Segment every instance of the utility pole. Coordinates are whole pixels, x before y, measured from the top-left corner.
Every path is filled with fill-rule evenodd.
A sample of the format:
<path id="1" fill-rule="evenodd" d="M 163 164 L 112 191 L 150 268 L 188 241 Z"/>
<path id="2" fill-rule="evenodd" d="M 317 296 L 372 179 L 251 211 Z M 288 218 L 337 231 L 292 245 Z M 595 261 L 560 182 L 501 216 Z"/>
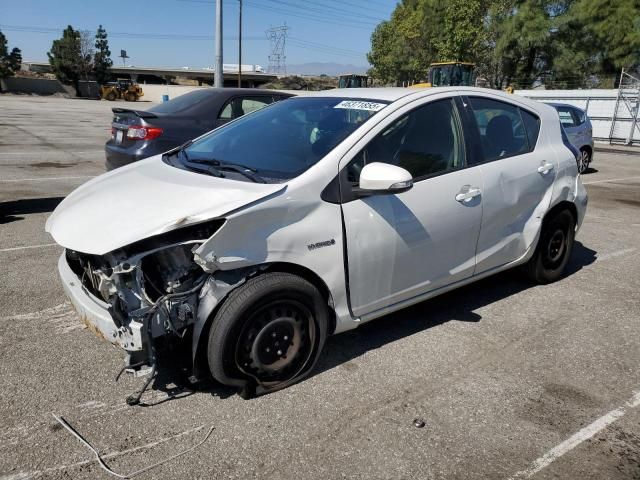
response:
<path id="1" fill-rule="evenodd" d="M 222 14 L 223 16 L 222 0 L 216 0 L 216 14 L 215 37 L 215 61 L 214 82 L 214 86 L 220 88 L 224 87 L 223 76 L 223 56 L 222 33 Z"/>
<path id="2" fill-rule="evenodd" d="M 238 87 L 241 88 L 242 78 L 242 0 L 239 0 L 239 30 L 238 53 Z"/>

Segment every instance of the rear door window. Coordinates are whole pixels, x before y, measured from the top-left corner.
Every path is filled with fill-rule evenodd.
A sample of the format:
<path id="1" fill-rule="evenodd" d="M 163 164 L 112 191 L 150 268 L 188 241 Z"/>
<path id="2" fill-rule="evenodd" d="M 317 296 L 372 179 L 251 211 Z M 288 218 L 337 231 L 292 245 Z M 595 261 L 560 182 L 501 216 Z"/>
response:
<path id="1" fill-rule="evenodd" d="M 519 108 L 505 102 L 479 97 L 470 97 L 469 100 L 471 104 L 481 141 L 484 161 L 489 161 L 521 154 L 530 151 L 529 142 Z"/>
<path id="2" fill-rule="evenodd" d="M 260 109 L 274 102 L 272 96 L 252 96 L 250 97 L 237 97 L 230 100 L 222 109 L 218 118 L 224 120 L 231 120 Z"/>

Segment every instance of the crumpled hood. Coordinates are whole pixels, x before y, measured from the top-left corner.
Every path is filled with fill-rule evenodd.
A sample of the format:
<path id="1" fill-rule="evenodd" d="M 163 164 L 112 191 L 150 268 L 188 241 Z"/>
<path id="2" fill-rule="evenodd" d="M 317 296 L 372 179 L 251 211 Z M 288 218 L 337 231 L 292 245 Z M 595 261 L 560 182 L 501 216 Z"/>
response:
<path id="1" fill-rule="evenodd" d="M 60 203 L 46 223 L 46 229 L 60 246 L 85 253 L 101 255 L 153 235 L 191 224 L 222 216 L 231 211 L 285 189 L 282 184 L 261 184 L 220 178 L 179 169 L 164 163 L 159 155 L 99 176 L 77 188 Z"/>

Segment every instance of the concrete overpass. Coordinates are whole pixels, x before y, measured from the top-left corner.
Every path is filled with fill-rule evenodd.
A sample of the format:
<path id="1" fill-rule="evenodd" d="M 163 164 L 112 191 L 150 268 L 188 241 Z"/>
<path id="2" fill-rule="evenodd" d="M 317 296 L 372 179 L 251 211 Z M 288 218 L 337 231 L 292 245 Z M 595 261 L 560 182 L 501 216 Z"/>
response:
<path id="1" fill-rule="evenodd" d="M 123 67 L 113 66 L 111 69 L 113 78 L 129 78 L 134 81 L 144 84 L 172 84 L 177 77 L 198 81 L 198 85 L 212 85 L 214 80 L 214 69 L 178 68 L 148 67 L 139 67 L 131 66 Z M 248 71 L 242 71 L 242 86 L 250 88 L 259 86 L 268 83 L 277 79 L 277 75 L 262 72 Z M 41 62 L 22 62 L 22 69 L 42 73 L 52 73 L 50 63 Z M 233 87 L 237 86 L 237 71 L 224 70 L 223 74 L 224 86 Z"/>

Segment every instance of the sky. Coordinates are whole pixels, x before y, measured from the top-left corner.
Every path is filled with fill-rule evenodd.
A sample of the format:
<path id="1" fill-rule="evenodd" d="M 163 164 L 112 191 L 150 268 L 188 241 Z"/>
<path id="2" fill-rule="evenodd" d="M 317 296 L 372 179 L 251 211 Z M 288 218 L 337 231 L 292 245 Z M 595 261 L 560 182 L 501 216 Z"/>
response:
<path id="1" fill-rule="evenodd" d="M 46 61 L 52 40 L 60 37 L 64 28 L 70 24 L 76 29 L 95 31 L 100 23 L 106 28 L 114 64 L 121 64 L 120 49 L 126 50 L 129 57 L 126 64 L 138 66 L 201 67 L 214 65 L 214 48 L 215 0 L 141 0 L 125 1 L 85 0 L 0 0 L 0 28 L 7 38 L 10 48 L 21 48 L 24 61 Z M 267 68 L 270 45 L 265 32 L 270 28 L 284 25 L 288 27 L 285 52 L 287 65 L 313 62 L 330 62 L 367 66 L 366 54 L 370 46 L 370 36 L 377 23 L 390 17 L 397 0 L 243 0 L 243 64 L 257 64 Z M 224 63 L 238 63 L 238 24 L 239 0 L 223 0 Z"/>

